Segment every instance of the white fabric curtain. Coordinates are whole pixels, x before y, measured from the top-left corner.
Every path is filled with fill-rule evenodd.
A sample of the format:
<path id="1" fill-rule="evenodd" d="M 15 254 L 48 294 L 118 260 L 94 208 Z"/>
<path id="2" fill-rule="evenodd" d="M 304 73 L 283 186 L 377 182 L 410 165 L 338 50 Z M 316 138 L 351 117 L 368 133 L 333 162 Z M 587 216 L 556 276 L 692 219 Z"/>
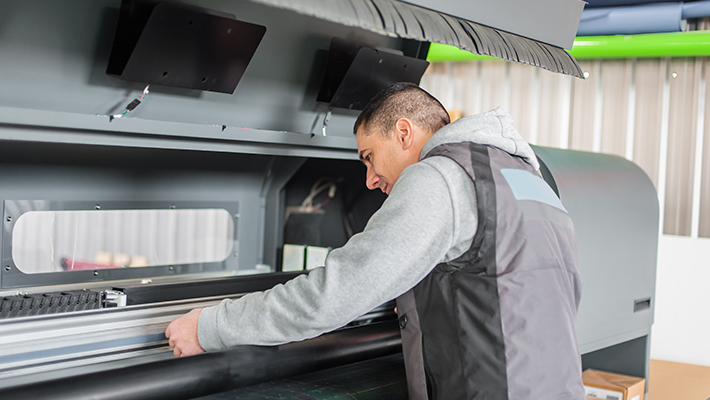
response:
<path id="1" fill-rule="evenodd" d="M 710 102 L 705 88 L 709 70 L 706 57 L 690 58 L 591 60 L 579 62 L 588 78 L 583 80 L 549 72 L 532 67 L 495 60 L 439 63 L 430 65 L 420 84 L 441 101 L 447 109 L 460 111 L 464 116 L 479 113 L 501 106 L 515 118 L 517 128 L 526 139 L 536 145 L 613 154 L 632 160 L 646 172 L 658 190 L 661 207 L 663 233 L 697 237 L 710 237 L 710 117 Z"/>

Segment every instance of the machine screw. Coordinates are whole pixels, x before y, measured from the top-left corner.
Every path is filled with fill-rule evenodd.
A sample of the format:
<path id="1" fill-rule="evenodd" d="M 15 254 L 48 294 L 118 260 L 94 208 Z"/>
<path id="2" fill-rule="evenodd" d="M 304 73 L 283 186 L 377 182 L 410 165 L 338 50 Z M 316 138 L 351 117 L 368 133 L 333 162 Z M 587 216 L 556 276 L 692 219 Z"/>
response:
<path id="1" fill-rule="evenodd" d="M 172 209 L 176 209 L 176 205 L 173 204 L 169 207 Z"/>
<path id="2" fill-rule="evenodd" d="M 102 207 L 98 204 L 96 204 L 95 207 L 96 210 L 100 210 L 101 208 Z"/>
<path id="3" fill-rule="evenodd" d="M 11 269 L 12 268 L 8 265 L 5 266 L 5 271 L 10 271 Z"/>
<path id="4" fill-rule="evenodd" d="M 8 221 L 6 222 L 10 222 L 12 221 L 12 217 L 11 216 L 7 216 L 6 220 Z"/>
<path id="5" fill-rule="evenodd" d="M 171 271 L 175 270 L 174 269 L 174 268 L 172 265 L 167 268 Z"/>
<path id="6" fill-rule="evenodd" d="M 94 271 L 93 274 L 94 276 L 98 276 L 99 274 L 99 272 L 98 271 Z"/>

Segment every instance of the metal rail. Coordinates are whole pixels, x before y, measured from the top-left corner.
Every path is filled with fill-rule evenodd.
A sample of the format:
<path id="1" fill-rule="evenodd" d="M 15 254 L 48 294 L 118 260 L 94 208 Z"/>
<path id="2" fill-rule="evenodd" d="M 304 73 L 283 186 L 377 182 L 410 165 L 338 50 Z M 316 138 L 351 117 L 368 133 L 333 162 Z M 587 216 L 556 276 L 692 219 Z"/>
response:
<path id="1" fill-rule="evenodd" d="M 397 321 L 389 321 L 332 332 L 310 340 L 278 346 L 242 346 L 218 352 L 206 353 L 195 356 L 161 361 L 140 365 L 1 389 L 0 398 L 63 399 L 79 400 L 84 399 L 188 399 L 221 392 L 235 388 L 306 373 L 396 353 L 402 349 Z"/>

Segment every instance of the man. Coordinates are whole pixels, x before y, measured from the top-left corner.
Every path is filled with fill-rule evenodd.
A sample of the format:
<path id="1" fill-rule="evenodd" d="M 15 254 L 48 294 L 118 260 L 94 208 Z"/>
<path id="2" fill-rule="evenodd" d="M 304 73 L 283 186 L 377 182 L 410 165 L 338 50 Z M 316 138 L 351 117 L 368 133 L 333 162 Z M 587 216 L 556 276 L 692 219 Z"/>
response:
<path id="1" fill-rule="evenodd" d="M 374 307 L 396 297 L 402 333 L 410 399 L 584 399 L 575 324 L 580 287 L 572 222 L 558 199 L 537 172 L 539 165 L 534 152 L 512 126 L 512 118 L 500 109 L 450 123 L 447 112 L 437 100 L 413 84 L 401 83 L 389 87 L 372 99 L 354 125 L 360 158 L 367 168 L 366 185 L 390 195 L 360 234 L 354 235 L 344 247 L 331 251 L 324 266 L 268 291 L 250 294 L 238 300 L 225 300 L 217 306 L 194 311 L 172 322 L 165 332 L 177 357 L 244 344 L 273 345 L 310 338 L 342 326 Z"/>

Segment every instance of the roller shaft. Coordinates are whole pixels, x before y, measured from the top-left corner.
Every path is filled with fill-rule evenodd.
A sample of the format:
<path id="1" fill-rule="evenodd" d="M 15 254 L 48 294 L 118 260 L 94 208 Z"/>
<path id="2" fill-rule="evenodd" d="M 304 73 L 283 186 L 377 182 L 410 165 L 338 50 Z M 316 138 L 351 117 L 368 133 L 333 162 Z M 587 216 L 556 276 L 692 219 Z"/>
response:
<path id="1" fill-rule="evenodd" d="M 401 351 L 401 341 L 397 321 L 388 321 L 329 333 L 310 340 L 278 346 L 242 346 L 222 351 L 202 354 L 195 356 L 161 361 L 134 366 L 13 387 L 0 390 L 0 398 L 63 399 L 121 399 L 187 399 L 221 392 L 235 388 L 306 373 L 391 354 Z"/>

